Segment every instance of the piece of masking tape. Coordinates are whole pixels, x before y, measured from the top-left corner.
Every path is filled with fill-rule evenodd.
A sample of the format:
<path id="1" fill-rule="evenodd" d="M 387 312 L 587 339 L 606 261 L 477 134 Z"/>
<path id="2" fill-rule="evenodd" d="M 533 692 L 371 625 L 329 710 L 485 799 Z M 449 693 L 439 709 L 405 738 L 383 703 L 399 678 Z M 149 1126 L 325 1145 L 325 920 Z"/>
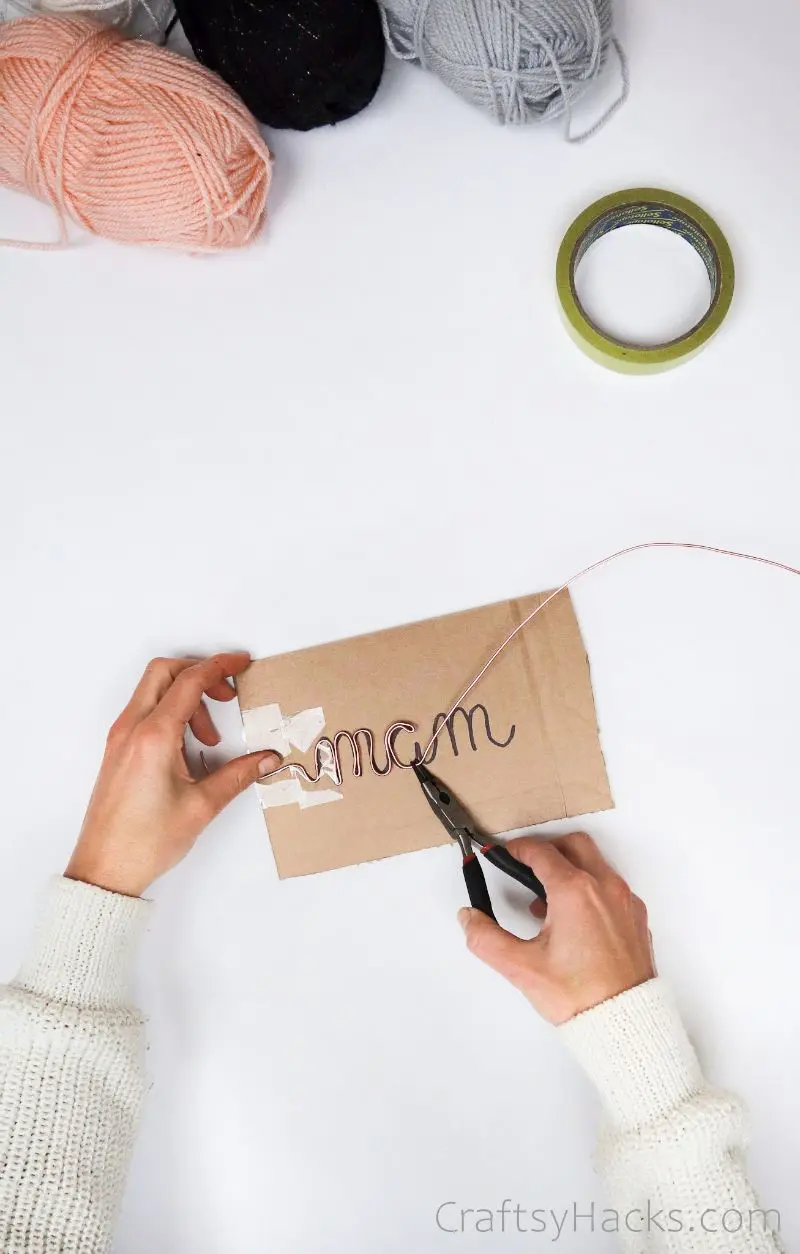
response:
<path id="1" fill-rule="evenodd" d="M 568 331 L 580 348 L 598 363 L 618 372 L 634 374 L 655 373 L 669 369 L 694 357 L 719 329 L 729 310 L 735 286 L 735 268 L 730 246 L 716 222 L 700 207 L 682 196 L 655 188 L 636 188 L 608 195 L 592 204 L 578 216 L 567 231 L 558 253 L 556 272 L 557 291 Z M 575 278 L 578 266 L 588 249 L 605 234 L 622 227 L 636 224 L 662 227 L 676 233 L 692 245 L 703 261 L 709 278 L 711 293 L 709 308 L 700 320 L 686 333 L 665 343 L 649 346 L 617 339 L 603 331 L 586 313 L 577 294 Z"/>
<path id="2" fill-rule="evenodd" d="M 292 777 L 266 784 L 256 783 L 256 789 L 262 809 L 266 809 L 298 803 L 300 810 L 343 799 L 343 794 L 332 789 L 304 788 L 299 778 Z"/>
<path id="3" fill-rule="evenodd" d="M 286 756 L 293 746 L 304 753 L 324 729 L 325 721 L 324 710 L 320 707 L 309 708 L 291 716 L 283 716 L 279 703 L 272 703 L 242 711 L 243 732 L 246 745 L 250 750 L 273 749 Z"/>
<path id="4" fill-rule="evenodd" d="M 309 708 L 290 716 L 284 716 L 279 704 L 271 703 L 242 711 L 243 735 L 248 751 L 273 749 L 286 756 L 293 747 L 305 753 L 325 728 L 324 710 L 320 707 Z M 256 789 L 262 809 L 295 804 L 304 809 L 343 799 L 343 794 L 333 789 L 324 789 L 317 786 L 306 786 L 293 771 L 287 776 L 269 783 L 256 783 Z M 335 767 L 332 751 L 323 744 L 319 759 L 320 774 L 328 775 L 335 782 Z"/>

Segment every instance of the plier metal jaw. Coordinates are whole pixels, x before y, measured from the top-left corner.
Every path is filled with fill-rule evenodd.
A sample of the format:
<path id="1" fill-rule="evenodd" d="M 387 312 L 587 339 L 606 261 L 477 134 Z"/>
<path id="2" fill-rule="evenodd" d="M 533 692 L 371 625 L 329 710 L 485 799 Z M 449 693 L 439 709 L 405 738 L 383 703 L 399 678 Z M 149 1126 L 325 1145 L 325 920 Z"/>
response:
<path id="1" fill-rule="evenodd" d="M 545 888 L 529 867 L 515 858 L 502 846 L 480 836 L 469 813 L 448 787 L 421 763 L 413 763 L 413 769 L 431 809 L 461 850 L 464 877 L 471 905 L 495 920 L 495 917 L 483 870 L 477 858 L 474 846 L 494 865 L 522 884 L 546 902 Z"/>

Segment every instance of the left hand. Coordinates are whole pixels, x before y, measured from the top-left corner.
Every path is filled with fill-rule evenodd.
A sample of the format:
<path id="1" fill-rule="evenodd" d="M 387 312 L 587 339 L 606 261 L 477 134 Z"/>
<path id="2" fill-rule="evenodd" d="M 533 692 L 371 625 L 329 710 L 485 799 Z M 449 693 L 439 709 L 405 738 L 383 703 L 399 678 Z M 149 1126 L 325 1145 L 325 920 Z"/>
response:
<path id="1" fill-rule="evenodd" d="M 202 830 L 223 808 L 256 779 L 281 765 L 280 754 L 263 751 L 239 756 L 206 777 L 196 780 L 189 771 L 183 747 L 187 725 L 202 745 L 215 745 L 220 740 L 202 696 L 226 702 L 236 695 L 227 679 L 242 672 L 251 661 L 247 652 L 221 653 L 204 661 L 160 658 L 150 662 L 127 707 L 109 730 L 105 754 L 75 850 L 65 875 L 128 896 L 140 896 L 154 880 L 171 869 L 189 852 Z"/>

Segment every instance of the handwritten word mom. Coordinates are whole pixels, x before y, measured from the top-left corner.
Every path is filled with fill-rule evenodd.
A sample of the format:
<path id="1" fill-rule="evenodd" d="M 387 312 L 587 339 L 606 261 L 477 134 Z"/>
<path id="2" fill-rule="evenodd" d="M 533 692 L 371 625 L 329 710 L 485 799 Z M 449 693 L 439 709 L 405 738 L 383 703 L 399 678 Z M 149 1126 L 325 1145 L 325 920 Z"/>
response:
<path id="1" fill-rule="evenodd" d="M 376 758 L 374 733 L 368 728 L 360 728 L 354 731 L 340 730 L 331 737 L 321 737 L 314 746 L 314 768 L 317 775 L 311 775 L 301 764 L 292 764 L 292 770 L 310 783 L 317 783 L 323 774 L 340 786 L 343 780 L 341 745 L 349 746 L 353 776 L 358 779 L 364 773 L 365 763 L 376 776 L 387 776 L 394 768 L 407 769 L 418 763 L 431 763 L 437 755 L 442 731 L 446 728 L 453 756 L 458 756 L 460 751 L 455 721 L 460 717 L 466 729 L 471 751 L 477 751 L 476 714 L 482 714 L 484 732 L 487 742 L 499 748 L 507 748 L 515 738 L 516 726 L 512 725 L 505 739 L 497 739 L 492 731 L 489 712 L 481 702 L 467 710 L 459 705 L 448 718 L 444 713 L 437 714 L 433 722 L 431 737 L 433 741 L 426 754 L 419 740 L 414 742 L 412 756 L 403 755 L 398 747 L 398 740 L 402 734 L 411 735 L 418 731 L 417 725 L 407 720 L 398 720 L 388 727 L 383 736 L 384 761 L 379 763 Z"/>

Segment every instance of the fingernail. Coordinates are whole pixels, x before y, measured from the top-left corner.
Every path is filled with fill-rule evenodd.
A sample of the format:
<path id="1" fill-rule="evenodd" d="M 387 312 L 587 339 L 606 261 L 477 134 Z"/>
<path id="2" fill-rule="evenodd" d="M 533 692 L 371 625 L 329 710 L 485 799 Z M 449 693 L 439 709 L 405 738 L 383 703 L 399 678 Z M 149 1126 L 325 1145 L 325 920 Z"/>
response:
<path id="1" fill-rule="evenodd" d="M 461 907 L 457 914 L 457 918 L 460 925 L 465 932 L 466 930 L 471 918 L 471 909 L 467 907 Z"/>
<path id="2" fill-rule="evenodd" d="M 259 775 L 265 775 L 277 769 L 283 763 L 283 756 L 276 751 L 272 751 L 258 762 Z"/>

